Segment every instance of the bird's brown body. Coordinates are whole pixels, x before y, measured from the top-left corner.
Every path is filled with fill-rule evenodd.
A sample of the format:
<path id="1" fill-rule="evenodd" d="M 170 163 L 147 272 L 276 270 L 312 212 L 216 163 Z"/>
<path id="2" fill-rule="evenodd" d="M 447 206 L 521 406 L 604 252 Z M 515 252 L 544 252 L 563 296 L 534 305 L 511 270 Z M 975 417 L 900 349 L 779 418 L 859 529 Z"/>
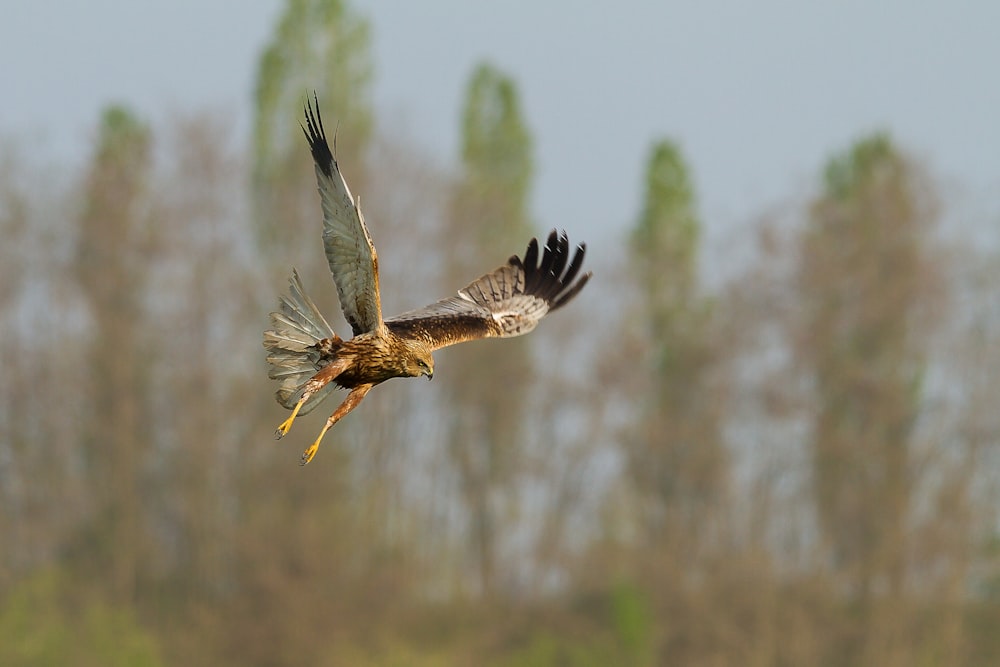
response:
<path id="1" fill-rule="evenodd" d="M 380 302 L 377 255 L 357 200 L 352 195 L 326 140 L 317 108 L 307 107 L 305 131 L 315 164 L 324 218 L 324 247 L 344 314 L 355 336 L 347 341 L 337 335 L 305 292 L 295 271 L 290 281 L 290 294 L 281 298 L 281 309 L 271 314 L 273 328 L 263 334 L 271 378 L 281 381 L 275 398 L 293 414 L 276 429 L 279 438 L 288 432 L 297 415 L 309 412 L 337 386 L 351 391 L 328 420 L 314 443 L 302 456 L 303 466 L 313 458 L 326 431 L 358 405 L 371 388 L 394 377 L 433 377 L 433 351 L 442 347 L 480 338 L 517 336 L 531 331 L 547 313 L 560 307 L 578 294 L 590 277 L 589 272 L 577 278 L 586 249 L 581 243 L 572 254 L 567 236 L 553 231 L 541 251 L 537 240 L 532 238 L 522 259 L 514 255 L 504 265 L 470 283 L 456 295 L 383 321 Z"/>
<path id="2" fill-rule="evenodd" d="M 413 377 L 426 374 L 411 358 L 405 340 L 388 331 L 388 335 L 362 334 L 352 339 L 345 341 L 337 337 L 319 342 L 323 346 L 329 348 L 330 352 L 320 357 L 323 367 L 340 362 L 350 363 L 333 380 L 339 387 L 352 389 L 365 384 L 376 385 L 396 377 Z"/>

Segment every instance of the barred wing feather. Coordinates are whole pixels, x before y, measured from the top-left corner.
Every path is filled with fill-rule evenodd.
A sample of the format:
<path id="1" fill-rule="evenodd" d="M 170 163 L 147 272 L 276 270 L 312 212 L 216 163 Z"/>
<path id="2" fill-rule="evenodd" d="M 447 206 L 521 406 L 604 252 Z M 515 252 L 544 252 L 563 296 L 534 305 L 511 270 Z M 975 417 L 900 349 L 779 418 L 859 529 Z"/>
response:
<path id="1" fill-rule="evenodd" d="M 303 128 L 314 160 L 324 219 L 323 241 L 328 263 L 336 285 L 343 312 L 355 335 L 375 331 L 382 326 L 377 254 L 360 209 L 360 200 L 353 197 L 327 141 L 319 111 L 318 99 L 314 109 L 312 103 L 306 106 L 306 124 Z"/>
<path id="2" fill-rule="evenodd" d="M 537 239 L 531 239 L 523 260 L 516 256 L 511 257 L 508 263 L 472 282 L 455 295 L 416 310 L 399 315 L 385 322 L 390 331 L 398 335 L 424 339 L 435 349 L 475 339 L 491 337 L 514 337 L 530 332 L 546 314 L 560 307 L 576 296 L 591 277 L 589 272 L 577 279 L 586 250 L 585 244 L 579 244 L 571 258 L 568 237 L 553 230 L 548 237 L 540 264 L 538 260 L 539 249 Z"/>

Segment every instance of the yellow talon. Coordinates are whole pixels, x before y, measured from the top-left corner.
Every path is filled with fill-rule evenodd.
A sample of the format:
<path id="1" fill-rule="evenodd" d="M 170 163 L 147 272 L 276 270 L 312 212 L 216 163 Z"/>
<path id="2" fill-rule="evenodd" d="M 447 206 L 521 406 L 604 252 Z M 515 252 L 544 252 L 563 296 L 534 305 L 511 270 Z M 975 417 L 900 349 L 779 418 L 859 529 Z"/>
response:
<path id="1" fill-rule="evenodd" d="M 304 466 L 310 462 L 315 455 L 318 450 L 318 442 L 310 446 L 303 454 L 301 458 L 300 465 Z"/>
<path id="2" fill-rule="evenodd" d="M 309 396 L 303 396 L 296 405 L 288 419 L 287 419 L 275 430 L 275 439 L 279 440 L 288 433 L 294 421 L 302 406 Z"/>
<path id="3" fill-rule="evenodd" d="M 304 466 L 310 462 L 316 454 L 320 444 L 330 426 L 329 421 L 323 428 L 314 442 L 308 449 L 303 452 L 300 462 L 300 465 Z"/>

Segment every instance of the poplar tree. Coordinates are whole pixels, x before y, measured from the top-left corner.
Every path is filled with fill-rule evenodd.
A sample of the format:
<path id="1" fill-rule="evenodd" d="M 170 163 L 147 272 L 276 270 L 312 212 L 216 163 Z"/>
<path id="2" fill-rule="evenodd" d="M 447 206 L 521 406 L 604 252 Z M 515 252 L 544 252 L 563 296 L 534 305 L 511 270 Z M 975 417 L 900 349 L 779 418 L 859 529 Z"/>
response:
<path id="1" fill-rule="evenodd" d="M 326 128 L 355 196 L 364 188 L 364 154 L 373 132 L 370 86 L 373 74 L 369 24 L 343 0 L 288 0 L 274 33 L 259 61 L 256 80 L 253 128 L 253 177 L 254 219 L 262 249 L 283 264 L 304 249 L 315 248 L 321 227 L 312 164 L 300 127 L 306 98 L 317 94 Z"/>
<path id="2" fill-rule="evenodd" d="M 84 202 L 75 257 L 75 272 L 92 321 L 88 353 L 90 386 L 84 389 L 90 398 L 89 420 L 83 426 L 87 468 L 96 503 L 95 525 L 81 547 L 101 576 L 108 576 L 109 589 L 117 602 L 133 602 L 140 547 L 141 497 L 139 493 L 142 443 L 149 441 L 144 415 L 147 379 L 143 357 L 143 270 L 147 236 L 150 232 L 147 186 L 151 168 L 151 132 L 130 110 L 114 105 L 103 112 L 96 144 L 83 187 Z"/>
<path id="3" fill-rule="evenodd" d="M 646 168 L 644 202 L 631 236 L 631 256 L 637 280 L 641 318 L 645 329 L 649 389 L 637 432 L 633 436 L 629 453 L 630 469 L 642 496 L 644 521 L 650 538 L 662 544 L 695 538 L 695 532 L 704 525 L 708 510 L 717 502 L 726 461 L 717 430 L 718 403 L 706 379 L 713 360 L 708 314 L 708 301 L 698 293 L 697 267 L 701 226 L 696 210 L 695 192 L 681 149 L 668 139 L 653 145 Z"/>
<path id="4" fill-rule="evenodd" d="M 822 194 L 813 202 L 801 244 L 798 274 L 801 315 L 797 349 L 813 390 L 811 453 L 814 500 L 826 561 L 858 602 L 869 640 L 859 661 L 871 664 L 892 664 L 902 646 L 890 621 L 897 613 L 876 614 L 870 607 L 877 590 L 881 608 L 900 599 L 904 585 L 907 525 L 913 500 L 913 431 L 921 405 L 926 359 L 926 337 L 921 316 L 932 289 L 935 272 L 928 253 L 928 230 L 934 214 L 915 171 L 887 136 L 878 134 L 861 140 L 826 165 Z"/>
<path id="5" fill-rule="evenodd" d="M 520 337 L 499 344 L 495 341 L 460 346 L 447 353 L 456 358 L 448 363 L 449 368 L 477 370 L 451 374 L 448 385 L 451 426 L 450 452 L 459 473 L 461 492 L 470 518 L 473 558 L 480 588 L 486 596 L 496 591 L 498 531 L 505 504 L 515 500 L 513 487 L 520 465 L 526 392 L 531 382 L 531 342 Z M 462 285 L 524 248 L 532 233 L 528 210 L 528 200 L 533 169 L 531 136 L 522 116 L 517 89 L 512 79 L 487 63 L 477 66 L 468 85 L 462 119 L 461 172 L 453 203 L 449 231 L 452 281 Z"/>
<path id="6" fill-rule="evenodd" d="M 369 24 L 344 0 L 287 0 L 274 32 L 258 63 L 252 136 L 253 214 L 258 246 L 275 288 L 273 306 L 293 267 L 297 268 L 306 289 L 340 334 L 350 333 L 343 320 L 323 249 L 323 218 L 312 159 L 302 129 L 305 102 L 316 94 L 328 138 L 355 196 L 366 193 L 364 158 L 373 130 L 370 90 L 372 71 Z M 243 531 L 240 558 L 240 597 L 231 610 L 233 627 L 243 627 L 238 642 L 255 659 L 277 664 L 293 653 L 303 662 L 321 662 L 328 630 L 357 615 L 352 591 L 362 587 L 378 562 L 368 541 L 363 538 L 351 502 L 368 487 L 352 488 L 350 480 L 358 471 L 349 443 L 371 436 L 356 430 L 357 421 L 340 426 L 340 446 L 331 445 L 325 474 L 304 478 L 288 451 L 300 448 L 294 439 L 273 443 L 267 456 L 246 462 L 240 474 L 240 496 L 249 500 L 241 523 L 254 529 Z M 272 401 L 268 401 L 275 426 L 283 414 Z M 316 411 L 330 415 L 338 398 Z M 297 438 L 314 436 L 302 425 Z M 366 566 L 349 569 L 353 559 Z M 377 227 L 372 231 L 378 245 Z"/>

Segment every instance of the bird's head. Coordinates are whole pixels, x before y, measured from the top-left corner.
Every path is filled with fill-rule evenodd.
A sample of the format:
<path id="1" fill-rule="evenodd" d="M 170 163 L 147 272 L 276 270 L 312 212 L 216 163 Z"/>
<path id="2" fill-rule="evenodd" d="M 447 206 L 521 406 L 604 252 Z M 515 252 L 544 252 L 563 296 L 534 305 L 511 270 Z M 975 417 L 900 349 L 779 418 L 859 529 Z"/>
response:
<path id="1" fill-rule="evenodd" d="M 406 345 L 408 355 L 406 369 L 409 376 L 414 377 L 418 377 L 425 374 L 429 380 L 433 378 L 434 368 L 434 361 L 430 347 L 423 342 L 418 340 L 407 340 Z"/>

